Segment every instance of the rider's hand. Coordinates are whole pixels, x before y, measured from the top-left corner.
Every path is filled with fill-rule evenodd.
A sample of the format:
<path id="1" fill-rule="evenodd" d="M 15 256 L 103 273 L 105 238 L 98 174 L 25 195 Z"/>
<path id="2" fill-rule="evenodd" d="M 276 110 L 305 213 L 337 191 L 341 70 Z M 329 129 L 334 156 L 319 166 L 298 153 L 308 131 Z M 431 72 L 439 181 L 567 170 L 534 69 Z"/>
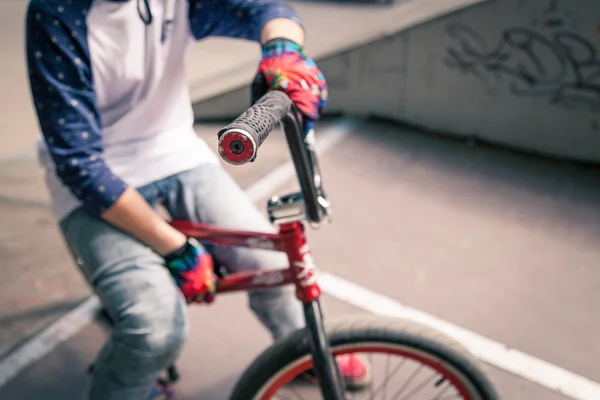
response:
<path id="1" fill-rule="evenodd" d="M 252 103 L 256 101 L 271 89 L 284 91 L 295 104 L 306 119 L 308 127 L 321 116 L 326 106 L 328 95 L 328 87 L 324 76 L 318 68 L 313 60 L 308 57 L 301 46 L 287 39 L 273 39 L 264 44 L 262 50 L 262 58 L 255 78 L 252 84 Z"/>
<path id="2" fill-rule="evenodd" d="M 188 239 L 185 245 L 164 257 L 166 262 L 166 266 L 179 287 L 188 303 L 205 301 L 209 303 L 213 301 L 216 288 L 216 276 L 213 271 L 213 264 L 211 255 L 199 244 L 192 239 Z"/>

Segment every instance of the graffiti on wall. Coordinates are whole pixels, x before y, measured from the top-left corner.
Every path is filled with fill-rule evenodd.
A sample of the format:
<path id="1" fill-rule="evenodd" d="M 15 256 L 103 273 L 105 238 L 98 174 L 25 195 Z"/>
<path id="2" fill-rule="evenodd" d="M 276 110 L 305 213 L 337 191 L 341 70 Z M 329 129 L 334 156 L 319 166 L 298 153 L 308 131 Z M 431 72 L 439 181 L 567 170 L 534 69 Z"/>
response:
<path id="1" fill-rule="evenodd" d="M 506 83 L 515 96 L 544 99 L 552 104 L 572 109 L 582 109 L 600 113 L 600 52 L 595 44 L 600 44 L 600 40 L 589 39 L 574 31 L 569 29 L 557 18 L 553 18 L 551 27 L 546 22 L 536 27 L 511 27 L 502 32 L 498 41 L 490 43 L 474 28 L 461 24 L 450 24 L 446 31 L 453 43 L 448 49 L 443 61 L 447 67 L 476 78 L 486 85 Z"/>

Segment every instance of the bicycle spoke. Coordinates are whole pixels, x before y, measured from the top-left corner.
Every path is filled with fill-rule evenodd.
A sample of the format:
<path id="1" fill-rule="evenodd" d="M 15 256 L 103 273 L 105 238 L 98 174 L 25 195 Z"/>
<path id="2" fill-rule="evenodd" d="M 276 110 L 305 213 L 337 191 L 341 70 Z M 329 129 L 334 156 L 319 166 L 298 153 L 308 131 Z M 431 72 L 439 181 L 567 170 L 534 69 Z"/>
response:
<path id="1" fill-rule="evenodd" d="M 411 392 L 409 392 L 405 398 L 404 396 L 404 400 L 408 400 L 413 395 L 419 392 L 424 388 L 428 385 L 427 384 L 435 380 L 435 377 L 439 374 L 435 371 L 433 371 L 433 373 L 430 377 L 426 379 Z"/>
<path id="2" fill-rule="evenodd" d="M 298 390 L 292 387 L 293 388 L 290 388 L 293 393 L 294 393 L 295 397 L 296 399 L 296 397 L 301 400 L 305 398 L 298 392 Z"/>
<path id="3" fill-rule="evenodd" d="M 278 394 L 276 395 L 278 399 L 285 400 L 295 400 L 291 398 L 283 395 L 282 394 Z M 303 399 L 302 396 L 301 399 Z"/>
<path id="4" fill-rule="evenodd" d="M 372 378 L 374 382 L 375 380 L 375 370 L 373 360 L 373 353 L 369 353 L 368 357 L 369 361 L 369 363 L 372 367 L 371 374 L 372 372 Z M 389 353 L 388 356 L 389 358 Z"/>
<path id="5" fill-rule="evenodd" d="M 386 360 L 386 371 L 388 371 L 390 366 L 390 361 L 391 357 L 388 353 Z M 384 387 L 383 400 L 385 400 L 387 397 L 387 383 L 386 381 Z"/>
<path id="6" fill-rule="evenodd" d="M 415 370 L 411 376 L 411 377 L 408 382 L 404 384 L 402 388 L 394 395 L 392 400 L 397 399 L 401 396 L 404 391 L 410 384 L 415 377 L 424 366 L 423 364 L 420 364 L 418 368 Z"/>
<path id="7" fill-rule="evenodd" d="M 306 380 L 309 384 L 318 385 L 318 381 L 316 378 L 312 378 L 309 374 L 305 373 L 300 374 L 296 379 L 297 383 L 300 379 Z M 294 399 L 298 399 L 302 400 L 305 399 L 297 388 L 292 385 L 294 384 L 286 386 L 286 388 L 294 395 Z M 286 400 L 288 399 L 283 399 Z"/>
<path id="8" fill-rule="evenodd" d="M 318 384 L 318 380 L 317 378 L 310 375 L 306 373 L 305 373 L 301 376 L 308 382 L 314 384 Z"/>
<path id="9" fill-rule="evenodd" d="M 380 391 L 386 388 L 387 387 L 387 383 L 398 373 L 404 364 L 406 364 L 407 360 L 408 359 L 404 358 L 399 363 L 392 374 L 377 388 L 369 398 L 369 400 L 374 400 L 375 398 L 374 396 Z M 387 393 L 386 392 L 386 397 L 383 399 L 387 398 Z M 388 357 L 389 359 L 389 354 Z"/>

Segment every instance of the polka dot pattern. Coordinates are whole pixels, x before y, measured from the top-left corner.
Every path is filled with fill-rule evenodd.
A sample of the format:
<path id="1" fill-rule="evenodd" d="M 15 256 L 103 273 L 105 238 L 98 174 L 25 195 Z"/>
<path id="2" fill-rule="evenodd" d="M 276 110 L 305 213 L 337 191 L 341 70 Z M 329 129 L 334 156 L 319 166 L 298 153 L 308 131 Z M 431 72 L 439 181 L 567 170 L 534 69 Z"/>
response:
<path id="1" fill-rule="evenodd" d="M 86 207 L 97 215 L 110 207 L 120 196 L 126 188 L 126 184 L 112 173 L 103 159 L 103 153 L 100 116 L 96 107 L 90 56 L 88 50 L 85 17 L 93 0 L 32 0 L 28 9 L 26 23 L 26 48 L 31 93 L 42 133 L 56 167 L 56 173 L 61 180 Z"/>
<path id="2" fill-rule="evenodd" d="M 189 0 L 189 14 L 191 29 L 195 38 L 200 39 L 210 36 L 217 36 L 237 38 L 249 40 L 258 41 L 263 26 L 269 21 L 276 18 L 288 18 L 301 23 L 299 18 L 291 7 L 283 1 L 277 0 Z"/>

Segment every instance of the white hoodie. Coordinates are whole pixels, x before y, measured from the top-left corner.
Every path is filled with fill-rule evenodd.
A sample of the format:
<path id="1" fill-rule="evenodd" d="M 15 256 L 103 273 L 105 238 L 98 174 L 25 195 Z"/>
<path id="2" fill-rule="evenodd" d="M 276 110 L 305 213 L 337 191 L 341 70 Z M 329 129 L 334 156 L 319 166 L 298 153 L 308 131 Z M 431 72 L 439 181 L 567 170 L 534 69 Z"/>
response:
<path id="1" fill-rule="evenodd" d="M 290 6 L 275 0 L 31 0 L 27 16 L 27 51 L 31 89 L 43 137 L 39 144 L 39 158 L 46 171 L 46 177 L 57 217 L 61 219 L 83 203 L 91 212 L 99 213 L 111 206 L 128 186 L 138 187 L 207 162 L 217 162 L 216 156 L 192 128 L 194 120 L 184 67 L 186 53 L 196 40 L 209 36 L 225 36 L 258 41 L 262 26 L 271 19 L 285 17 L 299 21 Z"/>

